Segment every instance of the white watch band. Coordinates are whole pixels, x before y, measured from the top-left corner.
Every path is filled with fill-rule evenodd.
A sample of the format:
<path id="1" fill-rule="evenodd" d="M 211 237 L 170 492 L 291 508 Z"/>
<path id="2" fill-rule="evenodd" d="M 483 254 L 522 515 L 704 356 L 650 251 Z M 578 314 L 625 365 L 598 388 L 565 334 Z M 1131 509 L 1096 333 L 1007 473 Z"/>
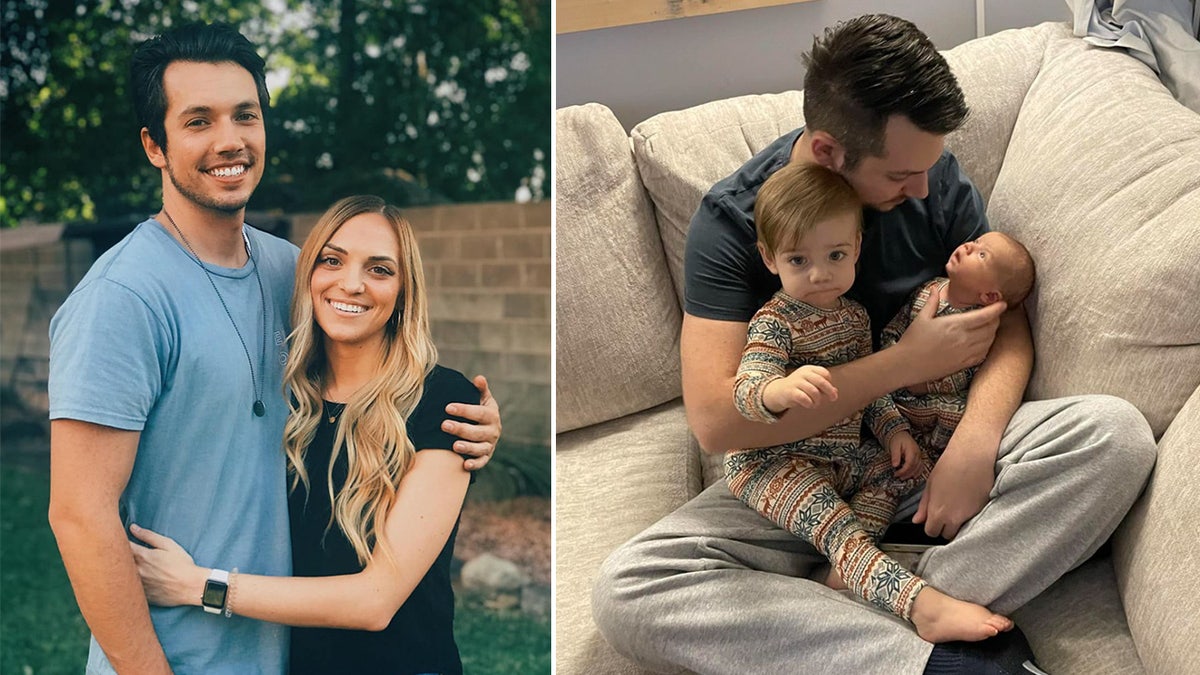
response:
<path id="1" fill-rule="evenodd" d="M 204 595 L 207 595 L 209 583 L 215 582 L 224 586 L 224 591 L 221 595 L 220 606 L 216 606 L 205 603 L 202 598 L 202 607 L 205 612 L 213 614 L 221 614 L 224 610 L 228 596 L 229 572 L 224 570 L 213 568 L 210 572 L 206 582 Z"/>

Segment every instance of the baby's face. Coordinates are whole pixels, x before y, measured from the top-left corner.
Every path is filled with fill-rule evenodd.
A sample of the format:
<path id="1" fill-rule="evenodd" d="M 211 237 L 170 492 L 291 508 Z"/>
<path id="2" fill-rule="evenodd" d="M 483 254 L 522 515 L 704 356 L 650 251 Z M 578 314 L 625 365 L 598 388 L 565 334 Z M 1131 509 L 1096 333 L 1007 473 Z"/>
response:
<path id="1" fill-rule="evenodd" d="M 819 223 L 793 247 L 778 251 L 769 256 L 764 253 L 763 258 L 769 270 L 780 277 L 783 290 L 793 298 L 828 310 L 837 306 L 839 297 L 849 290 L 855 280 L 855 265 L 858 258 L 861 239 L 858 229 L 858 218 L 856 213 L 846 213 Z"/>
<path id="2" fill-rule="evenodd" d="M 977 240 L 965 243 L 955 250 L 946 264 L 946 271 L 952 287 L 956 286 L 963 291 L 969 291 L 979 298 L 979 305 L 994 301 L 985 299 L 987 293 L 999 293 L 1001 285 L 1000 280 L 1005 270 L 1012 268 L 1013 247 L 1001 234 L 991 232 L 983 235 Z"/>

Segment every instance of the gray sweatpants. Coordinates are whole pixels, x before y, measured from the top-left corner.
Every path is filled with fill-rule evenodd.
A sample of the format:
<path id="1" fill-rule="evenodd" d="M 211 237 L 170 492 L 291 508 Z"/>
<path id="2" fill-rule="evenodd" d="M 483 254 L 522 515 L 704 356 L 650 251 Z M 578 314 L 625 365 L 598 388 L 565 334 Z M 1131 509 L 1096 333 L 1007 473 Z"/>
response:
<path id="1" fill-rule="evenodd" d="M 602 566 L 593 594 L 593 615 L 600 630 L 617 651 L 645 667 L 666 672 L 735 673 L 921 673 L 932 648 L 906 622 L 807 578 L 825 559 L 812 548 L 737 500 L 722 480 L 612 553 Z M 1131 404 L 1111 396 L 1082 396 L 1022 404 L 1001 439 L 990 502 L 962 528 L 952 543 L 925 552 L 917 571 L 932 586 L 952 596 L 984 605 L 1008 615 L 1092 555 L 1114 530 L 1142 490 L 1154 463 L 1157 449 L 1147 421 Z"/>

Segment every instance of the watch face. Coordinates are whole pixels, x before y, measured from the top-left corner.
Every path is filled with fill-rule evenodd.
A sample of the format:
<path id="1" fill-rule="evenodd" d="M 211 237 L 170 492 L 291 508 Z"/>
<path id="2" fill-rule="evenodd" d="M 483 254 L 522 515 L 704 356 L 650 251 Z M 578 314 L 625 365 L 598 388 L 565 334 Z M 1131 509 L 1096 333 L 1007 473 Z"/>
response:
<path id="1" fill-rule="evenodd" d="M 204 591 L 202 597 L 202 604 L 209 607 L 220 608 L 224 606 L 225 598 L 227 590 L 227 584 L 218 581 L 208 580 L 205 585 Z"/>

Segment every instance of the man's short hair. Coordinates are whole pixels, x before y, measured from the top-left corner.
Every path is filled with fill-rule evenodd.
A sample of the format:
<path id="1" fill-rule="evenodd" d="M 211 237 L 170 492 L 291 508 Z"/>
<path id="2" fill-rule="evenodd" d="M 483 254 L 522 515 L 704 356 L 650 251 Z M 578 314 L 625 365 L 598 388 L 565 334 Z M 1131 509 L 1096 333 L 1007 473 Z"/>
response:
<path id="1" fill-rule="evenodd" d="M 148 129 L 150 137 L 165 151 L 167 146 L 165 123 L 167 103 L 163 80 L 164 73 L 170 64 L 177 61 L 208 63 L 234 63 L 246 69 L 253 77 L 256 84 L 260 106 L 265 114 L 270 101 L 265 81 L 265 61 L 257 53 L 254 45 L 229 24 L 221 23 L 206 24 L 189 23 L 167 31 L 140 44 L 135 50 L 130 67 L 131 93 L 139 125 Z"/>
<path id="2" fill-rule="evenodd" d="M 795 247 L 817 224 L 846 213 L 853 214 L 861 227 L 863 205 L 855 190 L 839 175 L 820 165 L 794 161 L 775 172 L 763 185 L 756 198 L 754 214 L 758 240 L 770 255 Z"/>
<path id="3" fill-rule="evenodd" d="M 945 135 L 961 127 L 969 113 L 963 94 L 947 63 L 927 36 L 909 21 L 888 15 L 870 14 L 841 22 L 814 39 L 811 51 L 802 57 L 806 66 L 803 108 L 806 127 L 830 133 L 845 148 L 847 169 L 853 169 L 865 156 L 883 156 L 885 128 L 890 115 L 902 115 L 926 133 Z"/>

